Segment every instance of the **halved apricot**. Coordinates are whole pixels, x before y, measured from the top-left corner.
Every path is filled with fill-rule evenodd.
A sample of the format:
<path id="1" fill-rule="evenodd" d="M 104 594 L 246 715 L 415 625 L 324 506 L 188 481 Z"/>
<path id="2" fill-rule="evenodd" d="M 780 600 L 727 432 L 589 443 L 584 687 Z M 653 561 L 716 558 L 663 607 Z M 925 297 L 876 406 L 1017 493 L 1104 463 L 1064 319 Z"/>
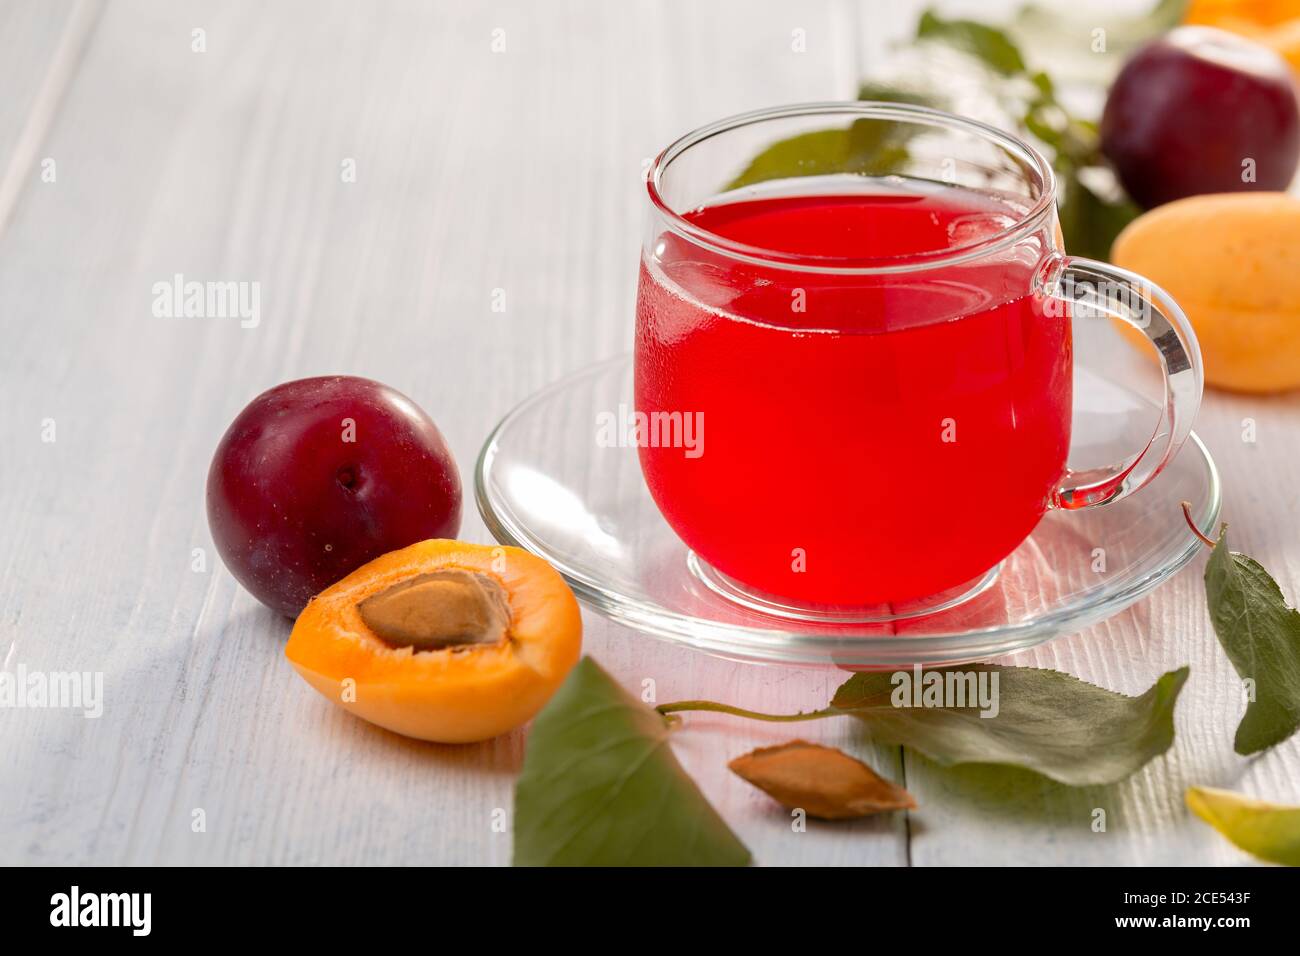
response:
<path id="1" fill-rule="evenodd" d="M 420 542 L 374 559 L 312 599 L 296 621 L 284 653 L 295 668 L 321 695 L 368 721 L 406 736 L 446 743 L 465 743 L 489 739 L 524 724 L 540 710 L 579 659 L 582 623 L 577 601 L 559 574 L 544 561 L 520 549 L 437 539 Z"/>

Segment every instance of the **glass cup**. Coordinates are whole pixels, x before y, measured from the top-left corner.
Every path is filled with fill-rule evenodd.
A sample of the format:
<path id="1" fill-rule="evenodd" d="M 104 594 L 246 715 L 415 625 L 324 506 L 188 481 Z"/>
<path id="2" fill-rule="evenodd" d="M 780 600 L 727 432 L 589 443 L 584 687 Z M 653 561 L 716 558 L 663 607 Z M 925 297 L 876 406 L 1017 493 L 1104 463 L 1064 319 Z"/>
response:
<path id="1" fill-rule="evenodd" d="M 887 606 L 902 615 L 946 607 L 982 589 L 1048 510 L 1093 507 L 1133 493 L 1159 475 L 1189 434 L 1203 388 L 1199 349 L 1185 315 L 1163 290 L 1122 269 L 1065 254 L 1057 224 L 1053 170 L 1039 153 L 1012 135 L 976 121 L 912 105 L 853 102 L 781 107 L 724 119 L 684 136 L 657 156 L 647 176 L 650 216 L 642 251 L 636 322 L 634 434 L 646 483 L 663 516 L 692 552 L 693 567 L 715 591 L 804 617 L 851 608 Z M 1143 331 L 1156 349 L 1164 374 L 1165 399 L 1152 437 L 1125 460 L 1080 471 L 1068 468 L 1072 405 L 1072 319 L 1111 316 Z"/>

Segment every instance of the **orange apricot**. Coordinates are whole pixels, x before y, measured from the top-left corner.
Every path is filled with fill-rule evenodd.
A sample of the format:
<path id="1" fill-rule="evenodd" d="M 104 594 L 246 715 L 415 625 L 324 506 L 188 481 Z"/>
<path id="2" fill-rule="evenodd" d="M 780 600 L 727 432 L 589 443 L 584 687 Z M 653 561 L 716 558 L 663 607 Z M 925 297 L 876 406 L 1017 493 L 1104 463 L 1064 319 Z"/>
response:
<path id="1" fill-rule="evenodd" d="M 1267 393 L 1300 388 L 1300 301 L 1294 293 L 1295 276 L 1300 275 L 1300 199 L 1283 193 L 1239 192 L 1188 197 L 1155 208 L 1134 220 L 1117 237 L 1110 253 L 1114 264 L 1141 274 L 1167 291 L 1184 310 L 1199 340 L 1207 384 L 1228 390 Z M 1152 360 L 1155 354 L 1145 334 L 1120 323 L 1121 332 Z"/>
<path id="2" fill-rule="evenodd" d="M 1218 27 L 1248 38 L 1272 49 L 1286 59 L 1300 81 L 1300 0 L 1192 0 L 1185 18 L 1187 23 Z"/>
<path id="3" fill-rule="evenodd" d="M 1227 24 L 1247 24 L 1253 26 L 1271 26 L 1300 17 L 1300 3 L 1295 0 L 1192 0 L 1184 16 L 1186 23 L 1216 26 Z"/>
<path id="4" fill-rule="evenodd" d="M 582 623 L 577 601 L 559 574 L 545 561 L 520 549 L 437 539 L 420 542 L 377 558 L 314 597 L 298 617 L 284 652 L 297 671 L 323 696 L 366 720 L 406 736 L 446 743 L 468 743 L 492 738 L 524 724 L 542 708 L 580 657 Z"/>

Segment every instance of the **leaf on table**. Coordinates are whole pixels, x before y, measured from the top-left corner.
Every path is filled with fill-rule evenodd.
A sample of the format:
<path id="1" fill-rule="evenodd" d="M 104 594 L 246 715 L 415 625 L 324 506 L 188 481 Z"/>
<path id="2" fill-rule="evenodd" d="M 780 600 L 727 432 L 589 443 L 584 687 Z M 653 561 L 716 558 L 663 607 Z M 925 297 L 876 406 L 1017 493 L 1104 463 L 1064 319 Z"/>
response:
<path id="1" fill-rule="evenodd" d="M 916 808 L 915 800 L 906 790 L 879 776 L 871 767 L 839 750 L 801 740 L 795 740 L 780 745 L 758 749 L 729 761 L 728 767 L 736 774 L 768 794 L 787 809 L 802 809 L 811 817 L 830 820 L 851 819 L 891 810 Z"/>
<path id="2" fill-rule="evenodd" d="M 1241 755 L 1255 754 L 1290 737 L 1300 725 L 1300 613 L 1288 606 L 1276 581 L 1251 557 L 1228 549 L 1226 532 L 1222 530 L 1205 569 L 1205 585 L 1211 621 L 1217 637 L 1239 676 L 1248 682 L 1248 706 L 1235 734 L 1234 748 Z"/>
<path id="3" fill-rule="evenodd" d="M 1186 793 L 1186 801 L 1189 808 L 1239 848 L 1261 859 L 1290 866 L 1300 866 L 1300 807 L 1282 806 L 1251 799 L 1230 791 L 1204 787 L 1190 787 Z"/>
<path id="4" fill-rule="evenodd" d="M 1173 709 L 1190 670 L 1186 667 L 1164 674 L 1140 697 L 1131 697 L 1092 685 L 1064 673 L 1046 669 L 973 665 L 962 668 L 942 668 L 920 672 L 921 688 L 943 687 L 930 706 L 916 706 L 913 691 L 917 672 L 865 672 L 856 674 L 836 691 L 831 708 L 861 718 L 873 740 L 910 747 L 943 765 L 984 764 L 1017 766 L 1070 786 L 1102 785 L 1120 781 L 1169 749 L 1174 739 Z M 989 692 L 985 696 L 996 708 L 980 706 L 978 688 L 982 679 Z M 941 703 L 965 703 L 961 706 L 945 706 Z"/>
<path id="5" fill-rule="evenodd" d="M 516 786 L 514 821 L 514 864 L 520 866 L 560 865 L 631 866 L 716 866 L 749 864 L 750 854 L 700 792 L 673 755 L 668 744 L 669 726 L 659 714 L 632 698 L 590 658 L 584 657 L 535 721 L 529 735 L 523 770 Z"/>
<path id="6" fill-rule="evenodd" d="M 918 132 L 914 126 L 862 119 L 843 127 L 806 132 L 773 143 L 761 151 L 728 186 L 729 190 L 771 180 L 841 173 L 865 175 L 883 175 L 897 171 L 907 158 L 906 141 Z M 859 99 L 923 104 L 925 97 L 902 92 L 890 86 L 868 84 L 859 91 Z"/>

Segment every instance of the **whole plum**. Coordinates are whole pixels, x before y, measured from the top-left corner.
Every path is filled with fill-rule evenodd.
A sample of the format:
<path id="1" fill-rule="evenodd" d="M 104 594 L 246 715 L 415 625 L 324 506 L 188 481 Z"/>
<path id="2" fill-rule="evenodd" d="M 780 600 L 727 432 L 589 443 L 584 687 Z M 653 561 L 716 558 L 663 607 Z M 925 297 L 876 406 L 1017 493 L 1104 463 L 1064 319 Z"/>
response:
<path id="1" fill-rule="evenodd" d="M 296 616 L 313 596 L 375 557 L 428 538 L 455 538 L 461 522 L 461 488 L 456 464 L 434 422 L 406 396 L 380 383 L 359 377 L 329 376 L 290 381 L 258 395 L 234 420 L 216 448 L 207 479 L 207 512 L 211 532 L 221 558 L 240 584 L 266 606 L 290 616 Z"/>
<path id="2" fill-rule="evenodd" d="M 1111 88 L 1100 125 L 1102 149 L 1129 195 L 1146 209 L 1191 195 L 1249 190 L 1285 191 L 1300 159 L 1300 115 L 1293 76 L 1285 61 L 1272 50 L 1230 33 L 1209 27 L 1187 26 L 1176 29 L 1140 49 L 1124 66 Z"/>

